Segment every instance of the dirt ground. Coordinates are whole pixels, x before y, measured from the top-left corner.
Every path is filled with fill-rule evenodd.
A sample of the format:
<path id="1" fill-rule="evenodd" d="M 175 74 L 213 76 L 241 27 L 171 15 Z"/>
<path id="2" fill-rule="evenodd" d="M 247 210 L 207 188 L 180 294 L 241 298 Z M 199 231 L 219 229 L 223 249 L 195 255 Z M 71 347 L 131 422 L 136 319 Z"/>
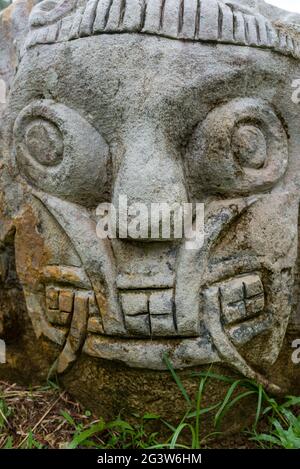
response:
<path id="1" fill-rule="evenodd" d="M 74 438 L 78 429 L 83 431 L 99 421 L 92 413 L 82 408 L 80 404 L 74 401 L 67 392 L 63 391 L 58 386 L 34 387 L 30 389 L 0 381 L 0 448 L 19 448 L 32 449 L 36 448 L 47 449 L 62 449 L 67 448 Z M 248 439 L 245 434 L 230 436 L 222 436 L 208 444 L 209 448 L 235 448 L 242 449 L 257 448 L 256 444 Z M 113 433 L 104 431 L 92 438 L 98 448 L 103 447 L 109 448 Z M 127 438 L 120 438 L 116 433 L 113 444 L 113 448 L 120 448 Z M 138 441 L 144 440 L 146 447 L 149 436 L 145 433 Z M 130 448 L 130 443 L 126 442 L 126 446 Z M 73 418 L 74 423 L 70 423 Z"/>

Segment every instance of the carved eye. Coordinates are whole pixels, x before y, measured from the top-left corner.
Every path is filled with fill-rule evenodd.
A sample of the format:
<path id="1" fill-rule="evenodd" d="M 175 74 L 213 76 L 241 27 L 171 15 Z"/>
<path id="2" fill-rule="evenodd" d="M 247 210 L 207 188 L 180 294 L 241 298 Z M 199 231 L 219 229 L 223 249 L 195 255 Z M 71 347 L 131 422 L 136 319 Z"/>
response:
<path id="1" fill-rule="evenodd" d="M 211 111 L 202 124 L 198 126 L 191 140 L 187 154 L 188 170 L 194 190 L 199 190 L 210 193 L 240 194 L 269 189 L 284 175 L 288 164 L 288 149 L 287 138 L 283 125 L 269 105 L 262 100 L 249 98 L 245 98 L 232 101 Z"/>
<path id="2" fill-rule="evenodd" d="M 53 166 L 61 162 L 63 155 L 63 150 L 64 146 L 63 141 L 63 137 L 59 129 L 53 124 L 41 119 L 36 119 L 29 124 L 25 132 L 25 141 L 29 154 L 38 162 L 43 165 Z"/>
<path id="3" fill-rule="evenodd" d="M 242 167 L 257 169 L 262 168 L 267 160 L 267 143 L 264 134 L 257 126 L 244 124 L 234 130 L 232 142 L 232 146 L 235 158 L 238 160 Z"/>
<path id="4" fill-rule="evenodd" d="M 104 193 L 108 191 L 109 177 L 109 149 L 106 143 L 99 133 L 84 119 L 75 111 L 61 104 L 56 103 L 50 100 L 42 100 L 29 105 L 19 115 L 14 126 L 14 145 L 18 167 L 22 175 L 26 177 L 27 181 L 35 187 L 44 191 L 84 205 L 93 206 L 103 200 Z"/>

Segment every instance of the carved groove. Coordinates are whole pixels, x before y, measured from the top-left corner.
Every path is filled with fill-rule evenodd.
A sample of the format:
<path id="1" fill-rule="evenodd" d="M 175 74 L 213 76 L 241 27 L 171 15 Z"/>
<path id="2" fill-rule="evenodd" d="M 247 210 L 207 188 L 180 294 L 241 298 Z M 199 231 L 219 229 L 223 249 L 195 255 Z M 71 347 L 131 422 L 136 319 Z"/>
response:
<path id="1" fill-rule="evenodd" d="M 195 31 L 194 36 L 195 38 L 199 37 L 200 27 L 200 21 L 201 9 L 201 5 L 200 0 L 197 0 L 196 21 L 195 19 Z"/>
<path id="2" fill-rule="evenodd" d="M 223 28 L 223 13 L 221 8 L 219 4 L 218 6 L 218 39 L 220 39 L 222 38 Z"/>
<path id="3" fill-rule="evenodd" d="M 104 27 L 106 27 L 108 22 L 111 9 L 113 2 L 113 0 L 110 0 L 110 3 L 109 3 L 107 11 L 105 15 Z"/>
<path id="4" fill-rule="evenodd" d="M 243 16 L 244 23 L 245 35 L 245 41 L 248 46 L 250 42 L 249 25 L 245 16 Z"/>
<path id="5" fill-rule="evenodd" d="M 260 27 L 259 26 L 258 20 L 255 18 L 256 33 L 257 37 L 257 42 L 259 46 L 261 43 Z"/>
<path id="6" fill-rule="evenodd" d="M 181 0 L 179 10 L 178 27 L 178 33 L 179 35 L 182 31 L 184 20 L 184 0 Z"/>
<path id="7" fill-rule="evenodd" d="M 159 29 L 159 30 L 163 29 L 164 17 L 165 6 L 166 0 L 162 0 L 161 3 L 160 12 Z"/>
<path id="8" fill-rule="evenodd" d="M 124 18 L 126 9 L 126 0 L 122 0 L 121 3 L 120 10 L 120 14 L 118 26 L 120 27 L 123 23 Z"/>
<path id="9" fill-rule="evenodd" d="M 143 0 L 141 11 L 140 29 L 141 32 L 144 29 L 146 17 L 147 11 L 147 0 Z"/>

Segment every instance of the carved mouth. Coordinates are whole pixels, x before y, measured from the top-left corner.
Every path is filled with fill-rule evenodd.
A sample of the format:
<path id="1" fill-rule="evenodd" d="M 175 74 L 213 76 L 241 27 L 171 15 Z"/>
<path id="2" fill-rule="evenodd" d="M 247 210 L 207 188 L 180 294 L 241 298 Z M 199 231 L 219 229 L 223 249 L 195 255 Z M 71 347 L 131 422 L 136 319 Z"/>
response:
<path id="1" fill-rule="evenodd" d="M 257 200 L 248 199 L 229 204 L 223 202 L 216 214 L 215 207 L 208 217 L 205 244 L 201 250 L 189 251 L 182 248 L 178 254 L 178 263 L 167 269 L 161 264 L 148 262 L 143 263 L 144 257 L 140 256 L 140 262 L 134 262 L 130 265 L 122 264 L 122 270 L 118 272 L 118 268 L 113 261 L 114 257 L 109 243 L 96 239 L 96 228 L 88 213 L 72 204 L 66 204 L 59 199 L 46 195 L 39 194 L 39 198 L 53 214 L 69 236 L 73 240 L 84 267 L 75 269 L 64 268 L 48 272 L 49 281 L 53 277 L 62 277 L 65 283 L 76 285 L 76 289 L 87 289 L 90 293 L 89 303 L 96 303 L 96 313 L 88 311 L 88 331 L 113 337 L 152 338 L 184 338 L 199 337 L 200 327 L 199 304 L 199 295 L 204 269 L 198 266 L 205 266 L 211 249 L 222 231 Z M 228 334 L 231 330 L 227 323 L 231 325 L 233 317 L 234 328 L 241 322 L 246 322 L 253 316 L 254 322 L 261 315 L 263 298 L 260 290 L 258 298 L 248 298 L 248 293 L 245 298 L 233 298 L 221 311 L 219 301 L 216 309 Z M 70 318 L 62 308 L 48 308 L 49 323 L 57 322 L 58 315 L 61 327 L 70 322 Z M 82 236 L 78 237 L 75 227 L 77 219 L 81 220 Z M 83 237 L 83 233 L 89 233 L 89 237 Z M 61 319 L 57 311 L 64 313 Z M 216 219 L 220 221 L 215 230 Z M 200 273 L 195 278 L 195 272 Z M 168 254 L 163 252 L 162 256 Z"/>
<path id="2" fill-rule="evenodd" d="M 145 276 L 138 273 L 124 274 L 120 274 L 117 276 L 116 283 L 118 290 L 134 290 L 138 292 L 142 290 L 156 290 L 169 289 L 173 288 L 175 281 L 175 274 L 171 273 L 167 274 L 165 272 L 162 274 L 158 274 L 149 276 Z"/>
<path id="3" fill-rule="evenodd" d="M 130 334 L 148 337 L 151 336 L 172 336 L 177 335 L 175 312 L 174 289 L 170 288 L 167 289 L 158 288 L 154 289 L 137 289 L 120 292 L 120 297 L 126 328 Z"/>

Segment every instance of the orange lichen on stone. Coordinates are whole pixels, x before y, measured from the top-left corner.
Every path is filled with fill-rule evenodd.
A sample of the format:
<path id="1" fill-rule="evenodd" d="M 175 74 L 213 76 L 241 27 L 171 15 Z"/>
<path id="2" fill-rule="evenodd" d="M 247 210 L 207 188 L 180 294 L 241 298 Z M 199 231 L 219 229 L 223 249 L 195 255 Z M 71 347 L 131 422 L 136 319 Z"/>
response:
<path id="1" fill-rule="evenodd" d="M 90 288 L 90 282 L 83 269 L 76 267 L 72 266 L 72 267 L 67 266 L 53 265 L 48 265 L 45 267 L 44 265 L 41 274 L 42 276 L 49 281 L 62 281 L 71 285 L 86 288 Z"/>
<path id="2" fill-rule="evenodd" d="M 37 231 L 38 221 L 31 207 L 27 206 L 23 212 L 21 217 L 17 219 L 15 240 L 16 258 L 16 268 L 21 281 L 26 285 L 30 285 L 33 288 L 37 288 L 40 282 L 40 278 L 41 266 L 47 265 L 49 258 L 49 254 L 46 250 L 42 236 Z"/>
<path id="3" fill-rule="evenodd" d="M 12 17 L 13 13 L 14 12 L 16 8 L 17 2 L 13 2 L 13 3 L 3 10 L 1 16 L 1 20 L 3 20 L 3 22 L 11 22 Z"/>
<path id="4" fill-rule="evenodd" d="M 105 316 L 108 312 L 108 308 L 107 301 L 106 297 L 103 294 L 99 293 L 96 296 L 97 302 L 101 315 L 105 317 Z"/>

